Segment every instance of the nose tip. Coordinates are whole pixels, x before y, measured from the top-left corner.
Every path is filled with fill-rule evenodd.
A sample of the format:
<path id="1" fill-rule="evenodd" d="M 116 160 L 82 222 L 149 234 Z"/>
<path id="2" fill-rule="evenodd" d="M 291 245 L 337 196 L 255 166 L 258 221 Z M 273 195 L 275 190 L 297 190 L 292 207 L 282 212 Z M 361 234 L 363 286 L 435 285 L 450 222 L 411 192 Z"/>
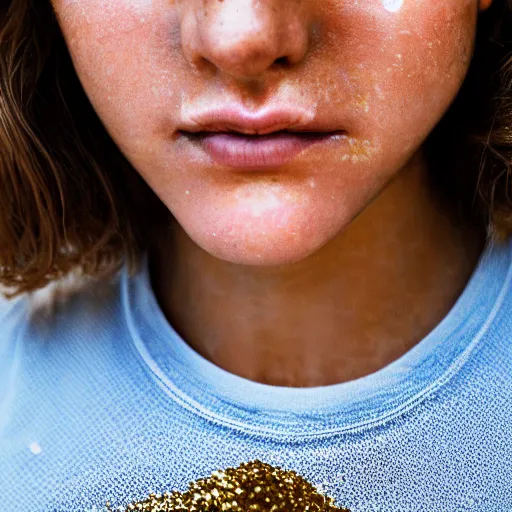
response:
<path id="1" fill-rule="evenodd" d="M 307 23 L 297 12 L 293 13 L 290 9 L 291 2 L 285 0 L 281 3 L 272 0 L 265 2 L 250 0 L 222 0 L 206 14 L 198 9 L 191 12 L 186 23 L 182 24 L 182 46 L 189 62 L 197 66 L 206 61 L 213 65 L 219 71 L 237 79 L 252 79 L 260 76 L 273 67 L 295 64 L 301 61 L 307 52 L 308 40 L 308 30 Z"/>
<path id="2" fill-rule="evenodd" d="M 222 37 L 216 37 L 206 44 L 202 53 L 202 58 L 214 65 L 217 69 L 231 76 L 238 78 L 254 78 L 261 75 L 268 69 L 275 65 L 291 63 L 297 61 L 296 55 L 292 54 L 291 48 L 286 49 L 278 40 L 278 34 L 270 34 L 265 28 L 251 32 L 247 31 L 243 34 L 226 35 Z"/>

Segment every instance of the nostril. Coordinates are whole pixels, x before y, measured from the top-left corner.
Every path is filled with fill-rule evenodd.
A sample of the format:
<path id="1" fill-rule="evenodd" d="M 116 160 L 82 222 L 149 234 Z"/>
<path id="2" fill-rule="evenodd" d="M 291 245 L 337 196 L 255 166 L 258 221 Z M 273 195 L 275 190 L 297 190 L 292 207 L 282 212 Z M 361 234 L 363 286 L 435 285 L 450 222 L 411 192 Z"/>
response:
<path id="1" fill-rule="evenodd" d="M 290 62 L 288 58 L 288 57 L 284 56 L 277 58 L 274 62 L 274 64 L 280 67 L 285 67 L 289 65 L 290 63 Z"/>

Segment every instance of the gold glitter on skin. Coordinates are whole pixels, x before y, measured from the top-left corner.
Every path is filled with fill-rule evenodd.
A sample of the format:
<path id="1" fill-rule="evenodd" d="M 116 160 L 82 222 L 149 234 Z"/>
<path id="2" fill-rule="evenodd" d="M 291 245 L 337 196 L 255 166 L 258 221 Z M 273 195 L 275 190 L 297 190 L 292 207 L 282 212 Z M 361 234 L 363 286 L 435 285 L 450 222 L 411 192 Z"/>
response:
<path id="1" fill-rule="evenodd" d="M 125 511 L 164 512 L 174 511 L 229 512 L 292 512 L 296 511 L 327 512 L 351 512 L 346 508 L 339 508 L 335 506 L 333 498 L 325 496 L 309 482 L 292 470 L 286 471 L 255 459 L 251 462 L 243 463 L 237 468 L 228 468 L 223 471 L 214 471 L 210 477 L 191 482 L 187 491 L 183 493 L 176 491 L 160 495 L 152 494 L 145 500 L 129 504 Z M 107 510 L 112 510 L 107 502 Z"/>

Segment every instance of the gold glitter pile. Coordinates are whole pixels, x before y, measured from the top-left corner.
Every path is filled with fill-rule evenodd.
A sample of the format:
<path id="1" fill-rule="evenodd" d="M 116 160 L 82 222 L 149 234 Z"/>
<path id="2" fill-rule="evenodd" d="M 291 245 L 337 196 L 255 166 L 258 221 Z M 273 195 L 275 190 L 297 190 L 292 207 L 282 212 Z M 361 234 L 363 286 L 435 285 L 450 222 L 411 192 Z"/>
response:
<path id="1" fill-rule="evenodd" d="M 133 511 L 156 512 L 185 511 L 208 512 L 325 512 L 351 512 L 347 509 L 335 507 L 333 498 L 324 495 L 294 471 L 285 471 L 280 468 L 256 460 L 248 463 L 243 463 L 237 468 L 229 468 L 222 471 L 214 471 L 210 477 L 191 482 L 187 491 L 183 493 L 176 491 L 160 495 L 152 494 L 147 499 L 128 505 L 125 512 Z"/>

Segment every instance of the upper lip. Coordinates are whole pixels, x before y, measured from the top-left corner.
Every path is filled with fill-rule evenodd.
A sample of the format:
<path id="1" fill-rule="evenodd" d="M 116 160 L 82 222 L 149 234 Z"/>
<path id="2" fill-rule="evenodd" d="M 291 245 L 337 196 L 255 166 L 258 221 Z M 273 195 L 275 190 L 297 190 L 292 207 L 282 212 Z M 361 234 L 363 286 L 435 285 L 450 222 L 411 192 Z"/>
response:
<path id="1" fill-rule="evenodd" d="M 255 113 L 235 105 L 228 105 L 218 108 L 185 113 L 182 117 L 182 123 L 178 126 L 178 130 L 191 133 L 210 132 L 235 132 L 250 135 L 265 135 L 280 131 L 303 132 L 322 132 L 343 131 L 336 127 L 330 126 L 325 122 L 321 122 L 312 111 L 290 107 L 270 108 L 260 110 Z"/>

